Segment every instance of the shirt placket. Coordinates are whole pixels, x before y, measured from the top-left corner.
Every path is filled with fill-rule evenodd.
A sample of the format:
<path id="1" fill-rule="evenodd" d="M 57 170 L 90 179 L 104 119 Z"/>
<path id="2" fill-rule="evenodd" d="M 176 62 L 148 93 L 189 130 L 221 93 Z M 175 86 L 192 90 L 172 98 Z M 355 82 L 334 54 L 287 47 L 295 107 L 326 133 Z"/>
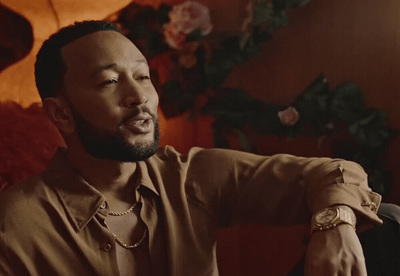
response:
<path id="1" fill-rule="evenodd" d="M 142 220 L 146 225 L 149 232 L 149 250 L 150 258 L 152 266 L 152 275 L 167 275 L 168 268 L 165 247 L 164 242 L 164 238 L 162 230 L 162 219 L 160 201 L 159 197 L 155 195 L 151 194 L 151 191 L 143 192 L 146 188 L 142 187 L 143 189 L 141 194 L 139 191 L 139 200 L 142 204 L 140 216 Z"/>
<path id="2" fill-rule="evenodd" d="M 104 221 L 107 216 L 108 212 L 108 205 L 106 201 L 101 204 L 101 205 L 97 213 L 96 212 L 95 218 L 99 223 L 99 231 L 97 231 L 98 235 L 95 239 L 98 241 L 97 250 L 99 250 L 100 255 L 99 262 L 99 275 L 105 275 L 103 276 L 112 275 L 118 276 L 119 272 L 116 255 L 116 243 L 112 234 L 105 226 Z"/>

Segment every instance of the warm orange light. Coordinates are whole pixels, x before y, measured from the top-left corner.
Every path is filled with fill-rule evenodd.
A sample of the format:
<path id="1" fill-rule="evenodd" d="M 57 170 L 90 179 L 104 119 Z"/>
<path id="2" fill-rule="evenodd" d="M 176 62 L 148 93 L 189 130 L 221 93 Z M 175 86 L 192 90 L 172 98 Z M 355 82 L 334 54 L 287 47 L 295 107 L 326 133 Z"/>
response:
<path id="1" fill-rule="evenodd" d="M 33 47 L 30 53 L 23 59 L 7 68 L 0 73 L 0 101 L 14 101 L 26 107 L 35 102 L 39 102 L 40 99 L 35 86 L 33 68 L 34 68 L 35 56 L 38 50 L 45 39 L 61 27 L 68 25 L 76 21 L 87 20 L 91 19 L 96 20 L 102 19 L 128 5 L 132 1 L 128 0 L 68 0 L 70 1 L 54 0 L 50 1 L 46 0 L 22 0 L 16 1 L 0 0 L 0 4 L 10 9 L 24 17 L 29 21 L 32 27 L 34 40 Z"/>

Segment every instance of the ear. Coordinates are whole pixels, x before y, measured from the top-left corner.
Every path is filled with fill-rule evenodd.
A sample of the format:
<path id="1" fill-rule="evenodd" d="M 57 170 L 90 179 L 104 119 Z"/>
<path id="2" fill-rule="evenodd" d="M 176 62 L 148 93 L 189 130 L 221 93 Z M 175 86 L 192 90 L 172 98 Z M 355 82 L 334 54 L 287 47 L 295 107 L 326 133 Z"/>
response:
<path id="1" fill-rule="evenodd" d="M 74 118 L 68 104 L 66 100 L 60 97 L 50 97 L 43 100 L 43 107 L 49 118 L 54 124 L 61 132 L 66 134 L 71 133 L 75 131 L 75 123 Z"/>

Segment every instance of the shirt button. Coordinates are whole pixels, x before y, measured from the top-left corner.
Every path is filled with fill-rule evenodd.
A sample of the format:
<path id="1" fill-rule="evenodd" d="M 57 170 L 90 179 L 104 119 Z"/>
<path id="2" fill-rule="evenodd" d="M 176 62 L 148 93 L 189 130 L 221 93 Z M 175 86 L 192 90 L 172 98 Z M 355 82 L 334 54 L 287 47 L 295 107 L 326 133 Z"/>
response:
<path id="1" fill-rule="evenodd" d="M 103 246 L 103 250 L 107 252 L 109 252 L 111 250 L 112 246 L 111 244 L 106 244 Z"/>

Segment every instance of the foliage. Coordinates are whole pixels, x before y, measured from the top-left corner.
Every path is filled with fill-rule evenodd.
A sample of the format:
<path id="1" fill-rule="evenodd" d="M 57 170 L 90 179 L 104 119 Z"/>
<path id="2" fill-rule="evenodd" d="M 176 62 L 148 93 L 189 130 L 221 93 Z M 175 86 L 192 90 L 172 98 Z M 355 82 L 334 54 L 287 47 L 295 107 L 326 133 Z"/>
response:
<path id="1" fill-rule="evenodd" d="M 160 93 L 160 105 L 165 117 L 174 117 L 189 111 L 191 119 L 205 114 L 214 116 L 213 130 L 215 146 L 229 148 L 228 135 L 237 135 L 243 149 L 249 151 L 254 150 L 242 129 L 250 127 L 265 135 L 293 136 L 301 134 L 308 134 L 331 138 L 333 147 L 333 156 L 357 161 L 367 170 L 372 188 L 384 194 L 390 189 L 390 174 L 383 164 L 382 159 L 390 139 L 396 133 L 386 125 L 386 114 L 379 110 L 365 108 L 361 89 L 354 83 L 348 82 L 332 90 L 325 76 L 321 75 L 300 95 L 290 107 L 262 102 L 251 97 L 241 89 L 222 87 L 224 81 L 234 66 L 249 60 L 259 54 L 261 44 L 269 40 L 275 31 L 288 24 L 287 10 L 308 4 L 309 0 L 256 0 L 248 13 L 249 22 L 241 31 L 231 35 L 212 33 L 212 25 L 208 17 L 208 9 L 190 0 L 184 6 L 174 7 L 163 4 L 158 9 L 132 4 L 120 13 L 116 21 L 150 61 L 153 79 Z M 192 22 L 199 22 L 197 30 Z M 192 14 L 193 9 L 201 9 Z M 199 106 L 199 98 L 203 99 Z M 185 24 L 190 23 L 189 29 Z"/>

